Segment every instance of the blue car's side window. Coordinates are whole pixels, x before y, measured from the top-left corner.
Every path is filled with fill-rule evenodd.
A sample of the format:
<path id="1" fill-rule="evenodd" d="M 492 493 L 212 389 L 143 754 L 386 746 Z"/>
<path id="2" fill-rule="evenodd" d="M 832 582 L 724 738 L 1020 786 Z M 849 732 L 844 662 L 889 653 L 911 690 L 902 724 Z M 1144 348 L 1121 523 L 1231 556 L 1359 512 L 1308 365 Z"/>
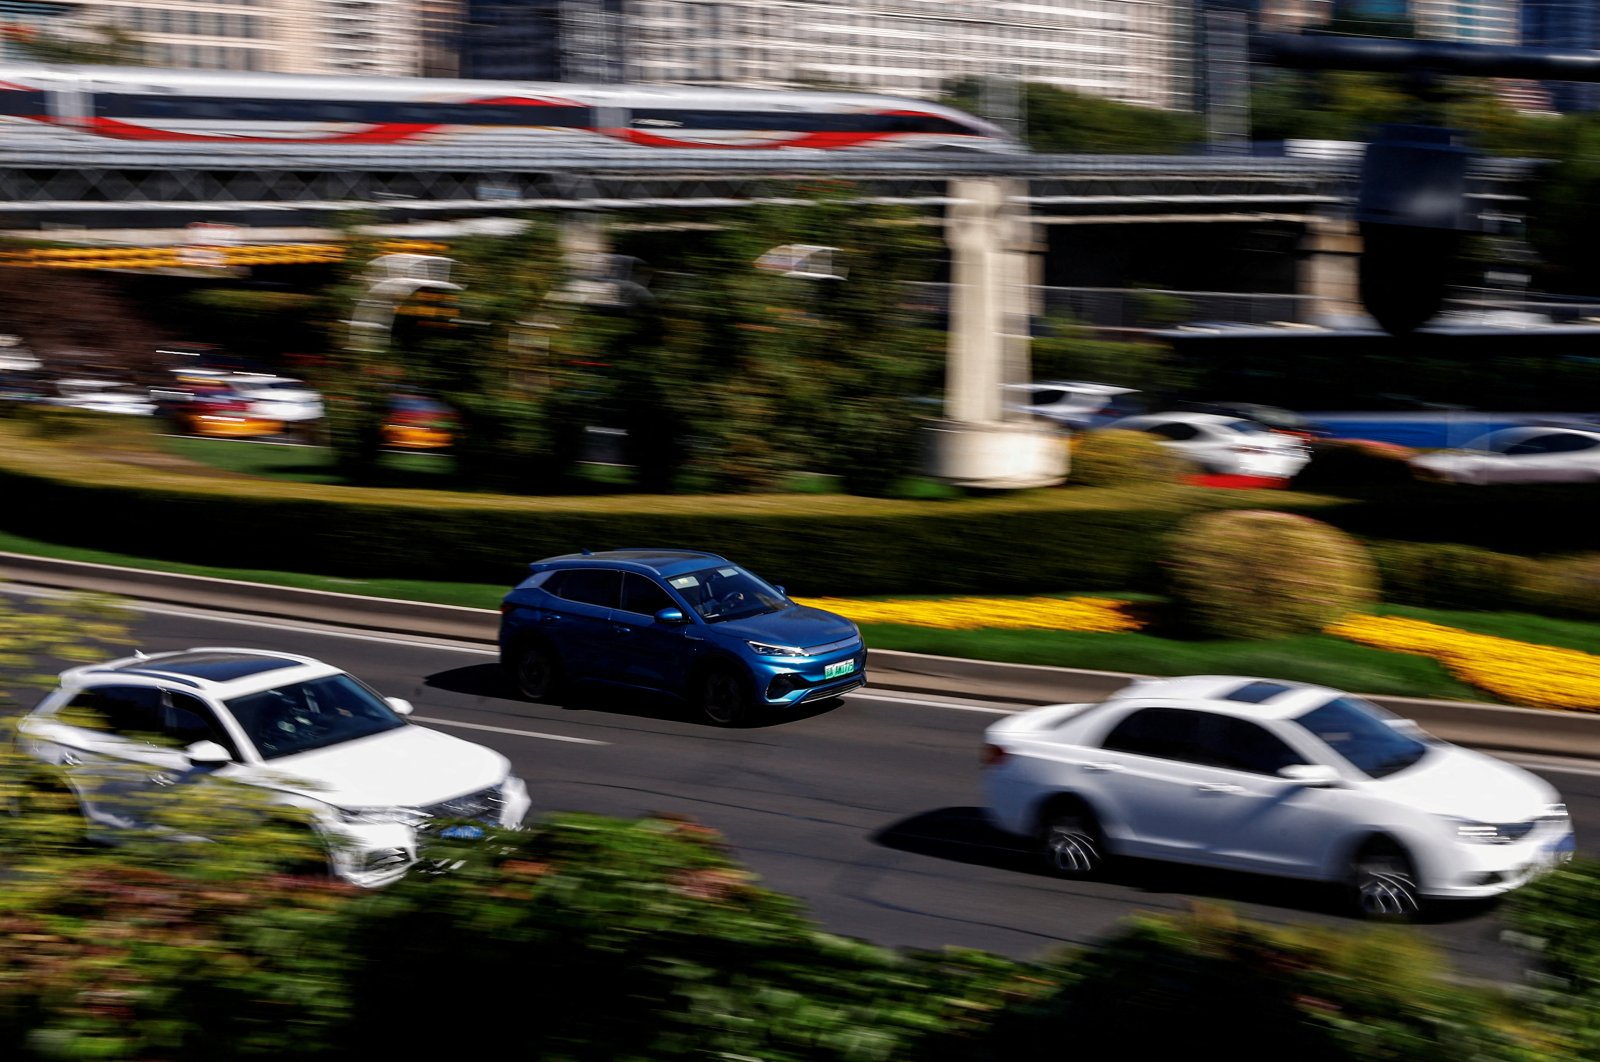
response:
<path id="1" fill-rule="evenodd" d="M 635 573 L 624 573 L 620 610 L 644 616 L 652 616 L 662 609 L 680 607 L 666 591 L 653 581 L 646 577 Z"/>
<path id="2" fill-rule="evenodd" d="M 618 607 L 621 573 L 613 570 L 599 569 L 574 569 L 565 573 L 565 577 L 553 592 L 565 600 L 609 609 Z"/>

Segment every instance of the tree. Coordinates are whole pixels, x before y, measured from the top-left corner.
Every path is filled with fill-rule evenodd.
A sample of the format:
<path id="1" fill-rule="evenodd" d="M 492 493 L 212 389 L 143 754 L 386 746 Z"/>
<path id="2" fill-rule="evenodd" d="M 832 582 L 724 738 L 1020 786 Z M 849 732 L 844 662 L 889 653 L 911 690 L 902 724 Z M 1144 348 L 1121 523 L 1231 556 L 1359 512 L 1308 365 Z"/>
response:
<path id="1" fill-rule="evenodd" d="M 1031 81 L 1023 86 L 1026 120 L 1025 140 L 1032 150 L 1053 153 L 1176 154 L 1205 139 L 1200 119 L 1193 114 L 1127 104 Z M 966 77 L 949 83 L 942 102 L 961 109 L 975 110 L 981 94 L 978 80 Z"/>
<path id="2" fill-rule="evenodd" d="M 131 66 L 142 65 L 140 41 L 120 26 L 106 23 L 86 26 L 66 26 L 46 32 L 27 26 L 12 26 L 4 32 L 6 42 L 30 59 L 45 63 Z"/>

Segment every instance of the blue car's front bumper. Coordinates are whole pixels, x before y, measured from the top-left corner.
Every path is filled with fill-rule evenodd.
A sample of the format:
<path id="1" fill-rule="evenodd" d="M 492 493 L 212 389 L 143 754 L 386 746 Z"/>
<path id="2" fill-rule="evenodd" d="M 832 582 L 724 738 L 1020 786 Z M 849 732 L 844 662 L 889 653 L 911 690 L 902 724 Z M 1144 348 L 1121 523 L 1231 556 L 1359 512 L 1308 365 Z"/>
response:
<path id="1" fill-rule="evenodd" d="M 863 642 L 857 637 L 833 647 L 826 647 L 820 652 L 814 649 L 804 657 L 757 657 L 754 668 L 757 687 L 762 700 L 772 707 L 790 707 L 809 701 L 840 696 L 866 684 L 867 652 Z"/>

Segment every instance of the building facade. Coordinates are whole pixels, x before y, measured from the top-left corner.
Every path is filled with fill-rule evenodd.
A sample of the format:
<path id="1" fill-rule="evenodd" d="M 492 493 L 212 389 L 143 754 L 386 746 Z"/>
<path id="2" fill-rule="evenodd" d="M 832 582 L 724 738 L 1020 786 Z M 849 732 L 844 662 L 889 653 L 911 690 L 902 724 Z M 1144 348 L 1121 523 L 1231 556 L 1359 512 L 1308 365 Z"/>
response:
<path id="1" fill-rule="evenodd" d="M 1041 82 L 1132 103 L 1165 107 L 1183 107 L 1190 101 L 1192 4 L 1186 0 L 752 0 L 468 0 L 459 67 L 466 76 L 784 88 L 836 88 L 919 97 L 937 97 L 951 81 L 967 78 Z"/>
<path id="2" fill-rule="evenodd" d="M 421 0 L 82 0 L 72 21 L 85 26 L 115 25 L 136 40 L 141 62 L 162 67 L 312 74 L 361 74 L 385 76 L 413 76 L 421 73 L 422 45 Z"/>

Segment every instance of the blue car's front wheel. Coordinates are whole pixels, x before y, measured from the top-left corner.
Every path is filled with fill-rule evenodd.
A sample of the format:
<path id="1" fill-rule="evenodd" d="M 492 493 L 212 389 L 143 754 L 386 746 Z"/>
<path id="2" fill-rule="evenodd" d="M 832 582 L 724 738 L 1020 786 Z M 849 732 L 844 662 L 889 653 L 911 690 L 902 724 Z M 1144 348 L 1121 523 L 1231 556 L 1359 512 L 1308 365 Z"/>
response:
<path id="1" fill-rule="evenodd" d="M 697 683 L 696 700 L 702 712 L 710 722 L 720 726 L 735 726 L 745 721 L 751 712 L 751 697 L 747 678 L 729 666 L 718 666 L 707 670 Z"/>

